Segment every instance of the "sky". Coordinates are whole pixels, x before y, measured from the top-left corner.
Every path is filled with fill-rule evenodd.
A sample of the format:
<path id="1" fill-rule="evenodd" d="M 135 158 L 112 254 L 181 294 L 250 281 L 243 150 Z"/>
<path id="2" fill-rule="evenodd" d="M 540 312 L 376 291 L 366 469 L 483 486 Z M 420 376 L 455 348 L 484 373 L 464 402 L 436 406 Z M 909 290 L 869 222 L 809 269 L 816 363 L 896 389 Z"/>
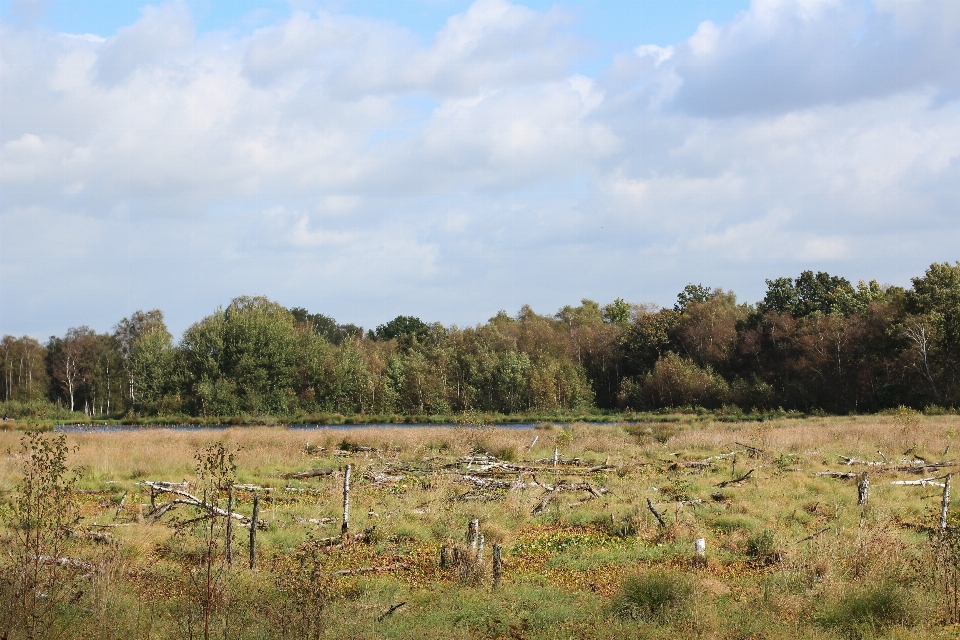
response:
<path id="1" fill-rule="evenodd" d="M 932 263 L 960 260 L 960 3 L 953 0 L 570 0 L 566 2 L 489 0 L 177 0 L 152 4 L 125 0 L 0 0 L 0 333 L 45 338 L 85 324 L 102 333 L 138 309 L 161 309 L 174 336 L 239 295 L 257 295 L 370 328 L 403 314 L 465 327 L 528 304 L 541 314 L 587 299 L 670 305 L 688 282 L 734 290 L 745 303 L 762 299 L 766 280 L 808 270 L 906 287 Z"/>

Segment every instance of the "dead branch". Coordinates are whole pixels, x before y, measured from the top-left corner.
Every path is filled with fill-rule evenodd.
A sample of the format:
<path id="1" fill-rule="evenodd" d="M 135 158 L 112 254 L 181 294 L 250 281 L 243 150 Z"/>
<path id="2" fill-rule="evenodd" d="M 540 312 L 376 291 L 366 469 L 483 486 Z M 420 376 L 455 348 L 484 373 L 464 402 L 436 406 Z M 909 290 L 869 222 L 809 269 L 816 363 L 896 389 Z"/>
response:
<path id="1" fill-rule="evenodd" d="M 929 486 L 944 487 L 944 483 L 936 482 L 934 477 L 917 480 L 906 480 L 894 481 L 889 484 L 894 485 L 898 485 L 903 486 L 907 485 L 920 486 L 924 487 Z"/>
<path id="2" fill-rule="evenodd" d="M 826 532 L 830 530 L 830 527 L 824 527 L 824 528 L 813 534 L 807 536 L 797 541 L 796 544 L 798 544 L 812 539 L 821 535 Z"/>
<path id="3" fill-rule="evenodd" d="M 402 562 L 398 563 L 376 567 L 360 567 L 352 569 L 346 569 L 330 572 L 330 575 L 354 575 L 368 573 L 381 573 L 401 569 L 408 569 L 412 566 L 408 563 Z M 397 609 L 405 603 L 401 603 L 401 605 L 397 605 Z"/>
<path id="4" fill-rule="evenodd" d="M 661 528 L 665 528 L 666 524 L 661 515 L 656 509 L 648 496 L 646 500 L 647 504 L 647 507 L 657 520 Z"/>
<path id="5" fill-rule="evenodd" d="M 407 603 L 404 601 L 392 606 L 384 613 L 377 618 L 377 622 L 381 622 L 387 617 L 394 613 L 397 610 Z"/>
<path id="6" fill-rule="evenodd" d="M 753 473 L 756 469 L 750 469 L 748 472 L 739 477 L 734 479 L 721 482 L 715 485 L 716 487 L 723 488 L 727 486 L 732 484 L 736 484 L 745 480 L 749 478 Z"/>
<path id="7" fill-rule="evenodd" d="M 279 477 L 286 479 L 306 479 L 321 476 L 331 475 L 334 473 L 334 469 L 313 469 L 305 471 L 296 472 L 280 475 Z"/>

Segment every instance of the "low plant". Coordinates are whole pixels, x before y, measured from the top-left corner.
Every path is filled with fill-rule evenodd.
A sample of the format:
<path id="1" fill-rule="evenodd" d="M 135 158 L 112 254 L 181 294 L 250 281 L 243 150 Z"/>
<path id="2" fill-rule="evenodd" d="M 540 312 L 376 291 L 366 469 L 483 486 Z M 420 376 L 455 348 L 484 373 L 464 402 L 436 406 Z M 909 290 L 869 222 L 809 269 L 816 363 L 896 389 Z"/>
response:
<path id="1" fill-rule="evenodd" d="M 817 619 L 822 626 L 834 629 L 846 637 L 857 640 L 874 636 L 896 625 L 908 624 L 914 616 L 907 592 L 896 584 L 885 583 L 875 586 L 867 587 L 844 595 L 835 603 L 825 608 Z"/>
<path id="2" fill-rule="evenodd" d="M 613 611 L 620 617 L 649 622 L 664 623 L 684 617 L 689 612 L 693 590 L 693 581 L 689 576 L 671 571 L 660 571 L 652 570 L 627 577 L 621 584 L 613 600 Z"/>

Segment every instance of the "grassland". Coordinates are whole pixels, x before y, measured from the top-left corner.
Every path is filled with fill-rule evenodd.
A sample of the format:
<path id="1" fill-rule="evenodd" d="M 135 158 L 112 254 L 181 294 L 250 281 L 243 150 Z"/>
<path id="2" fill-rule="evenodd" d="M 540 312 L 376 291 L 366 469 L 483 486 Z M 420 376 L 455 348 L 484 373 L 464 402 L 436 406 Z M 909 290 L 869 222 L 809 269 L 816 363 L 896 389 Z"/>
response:
<path id="1" fill-rule="evenodd" d="M 299 430 L 273 427 L 240 427 L 214 431 L 145 430 L 67 434 L 70 467 L 80 468 L 79 521 L 72 524 L 65 554 L 86 564 L 60 573 L 64 597 L 49 611 L 51 638 L 204 638 L 204 611 L 211 638 L 673 638 L 958 637 L 956 509 L 945 535 L 938 530 L 942 489 L 936 486 L 892 485 L 892 481 L 943 477 L 957 467 L 940 464 L 960 457 L 960 417 L 898 415 L 767 420 L 763 422 L 678 421 L 631 425 L 545 424 L 534 430 L 458 427 Z M 147 481 L 188 482 L 187 492 L 200 493 L 196 455 L 214 440 L 235 453 L 235 483 L 263 488 L 235 491 L 234 510 L 249 517 L 255 491 L 266 528 L 258 533 L 257 568 L 247 567 L 248 531 L 239 523 L 233 529 L 234 563 L 228 567 L 222 559 L 223 518 L 197 519 L 204 511 L 182 503 L 155 520 Z M 23 432 L 0 430 L 0 488 L 9 517 L 25 459 L 20 443 Z M 340 543 L 343 467 L 352 465 L 351 518 L 347 544 Z M 478 519 L 486 550 L 479 565 L 463 538 L 471 520 Z M 492 546 L 503 547 L 503 583 L 491 584 Z M 439 566 L 442 546 L 458 549 L 467 560 L 449 569 Z M 857 484 L 861 471 L 869 472 L 870 500 L 859 506 Z M 281 476 L 310 469 L 330 469 L 330 474 L 299 480 Z M 694 557 L 695 539 L 706 539 L 706 558 Z M 2 542 L 8 557 L 15 538 L 7 529 Z M 160 494 L 153 500 L 157 509 L 176 496 Z M 826 472 L 857 474 L 853 479 L 814 474 Z M 659 524 L 647 499 L 665 522 Z"/>

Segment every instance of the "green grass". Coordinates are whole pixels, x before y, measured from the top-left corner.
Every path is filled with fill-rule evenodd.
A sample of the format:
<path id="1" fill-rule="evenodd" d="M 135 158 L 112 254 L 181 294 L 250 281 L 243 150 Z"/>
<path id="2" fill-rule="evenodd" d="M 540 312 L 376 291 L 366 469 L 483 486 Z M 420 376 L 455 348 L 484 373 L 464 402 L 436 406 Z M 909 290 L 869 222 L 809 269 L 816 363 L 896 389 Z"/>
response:
<path id="1" fill-rule="evenodd" d="M 888 481 L 918 477 L 908 473 L 871 471 L 873 492 L 866 510 L 856 506 L 856 483 L 811 475 L 815 472 L 838 468 L 836 454 L 874 460 L 878 449 L 894 458 L 905 435 L 891 416 L 727 423 L 717 420 L 678 421 L 660 440 L 634 426 L 578 423 L 528 432 L 494 428 L 457 428 L 295 431 L 264 426 L 204 431 L 137 430 L 128 432 L 67 434 L 71 467 L 83 467 L 81 515 L 65 553 L 99 564 L 94 578 L 70 573 L 73 602 L 66 602 L 57 617 L 73 638 L 198 638 L 197 586 L 188 579 L 197 563 L 203 524 L 194 524 L 178 533 L 171 522 L 199 516 L 198 510 L 181 504 L 156 524 L 140 520 L 149 510 L 149 490 L 135 484 L 145 479 L 195 482 L 195 454 L 213 440 L 236 452 L 237 482 L 274 488 L 262 497 L 260 514 L 269 527 L 259 533 L 258 570 L 246 569 L 248 531 L 234 528 L 235 565 L 224 574 L 225 596 L 214 616 L 215 637 L 238 638 L 642 638 L 720 638 L 951 637 L 943 586 L 925 568 L 941 566 L 930 540 L 939 512 L 938 489 L 891 486 Z M 478 519 L 486 541 L 482 565 L 470 575 L 439 567 L 441 545 L 463 546 L 468 521 Z M 929 452 L 958 447 L 956 416 L 919 416 L 907 437 Z M 375 528 L 369 540 L 340 547 L 314 547 L 309 541 L 340 535 L 342 467 L 352 464 L 351 531 Z M 493 477 L 507 483 L 520 479 L 526 488 L 480 491 L 464 476 L 483 476 L 483 465 L 456 462 L 480 451 L 494 453 L 516 467 Z M 19 433 L 0 431 L 0 476 L 0 514 L 20 476 Z M 739 449 L 737 471 L 756 470 L 750 480 L 722 488 L 715 485 L 732 478 L 729 457 L 703 468 L 683 465 Z M 105 529 L 115 541 L 96 544 L 81 537 L 93 522 L 124 525 Z M 491 577 L 493 544 L 503 545 L 504 583 L 495 590 Z M 335 474 L 297 481 L 281 475 L 314 468 L 335 469 Z M 10 558 L 10 524 L 0 520 L 0 558 Z M 234 509 L 249 515 L 253 493 L 238 491 Z M 707 539 L 707 559 L 694 561 L 693 540 Z M 534 509 L 555 485 L 566 486 L 536 515 Z M 583 465 L 551 465 L 555 446 L 564 460 L 579 458 Z M 649 496 L 666 521 L 661 528 L 645 505 Z M 606 491 L 597 498 L 578 486 L 581 482 Z M 764 450 L 751 457 L 738 442 Z M 613 469 L 588 472 L 596 464 L 609 464 Z M 118 518 L 115 511 L 126 492 L 125 506 Z M 282 491 L 287 486 L 309 490 L 305 493 Z M 374 568 L 351 576 L 338 572 Z"/>

